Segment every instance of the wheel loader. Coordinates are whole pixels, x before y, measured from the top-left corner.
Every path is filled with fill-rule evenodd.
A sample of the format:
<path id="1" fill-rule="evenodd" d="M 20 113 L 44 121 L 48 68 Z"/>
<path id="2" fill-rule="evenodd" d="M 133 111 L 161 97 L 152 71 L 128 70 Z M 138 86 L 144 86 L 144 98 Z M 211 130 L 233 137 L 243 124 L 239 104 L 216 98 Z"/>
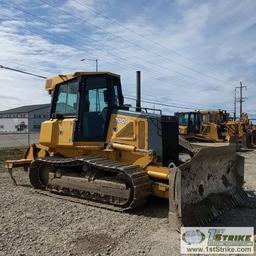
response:
<path id="1" fill-rule="evenodd" d="M 38 144 L 32 144 L 28 149 L 23 159 L 6 161 L 6 166 L 14 183 L 13 168 L 22 167 L 28 171 L 31 184 L 38 193 L 50 195 L 56 195 L 60 198 L 70 198 L 79 200 L 92 205 L 120 211 L 124 211 L 143 206 L 152 195 L 169 200 L 169 220 L 172 225 L 177 226 L 206 225 L 219 215 L 225 210 L 245 203 L 248 198 L 242 188 L 244 180 L 244 159 L 235 153 L 235 149 L 231 146 L 207 148 L 197 151 L 185 146 L 190 154 L 190 158 L 185 162 L 179 162 L 179 131 L 177 117 L 164 115 L 159 111 L 142 108 L 138 97 L 136 109 L 124 104 L 124 99 L 119 75 L 108 72 L 76 72 L 71 74 L 55 76 L 46 80 L 46 90 L 52 95 L 50 118 L 42 123 Z"/>

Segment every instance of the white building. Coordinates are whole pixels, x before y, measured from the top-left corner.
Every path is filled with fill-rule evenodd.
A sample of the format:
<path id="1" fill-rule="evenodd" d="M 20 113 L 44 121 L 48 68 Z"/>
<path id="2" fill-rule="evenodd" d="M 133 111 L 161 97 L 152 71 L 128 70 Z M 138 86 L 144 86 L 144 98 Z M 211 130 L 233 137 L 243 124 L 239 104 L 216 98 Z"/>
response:
<path id="1" fill-rule="evenodd" d="M 0 111 L 0 133 L 7 132 L 22 132 L 20 133 L 28 132 L 35 133 L 40 131 L 40 126 L 42 121 L 47 120 L 49 117 L 50 108 L 50 104 L 41 104 L 39 105 L 34 105 L 24 106 L 16 108 L 3 111 Z"/>

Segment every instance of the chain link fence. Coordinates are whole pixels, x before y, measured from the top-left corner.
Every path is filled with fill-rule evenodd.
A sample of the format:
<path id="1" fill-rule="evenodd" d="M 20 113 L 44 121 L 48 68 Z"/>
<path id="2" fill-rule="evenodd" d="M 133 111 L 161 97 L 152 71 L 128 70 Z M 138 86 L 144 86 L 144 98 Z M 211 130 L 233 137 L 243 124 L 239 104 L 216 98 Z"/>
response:
<path id="1" fill-rule="evenodd" d="M 28 133 L 14 132 L 10 132 L 8 133 L 0 133 L 0 148 L 22 147 L 26 147 L 33 143 L 38 143 L 39 137 L 39 133 Z"/>

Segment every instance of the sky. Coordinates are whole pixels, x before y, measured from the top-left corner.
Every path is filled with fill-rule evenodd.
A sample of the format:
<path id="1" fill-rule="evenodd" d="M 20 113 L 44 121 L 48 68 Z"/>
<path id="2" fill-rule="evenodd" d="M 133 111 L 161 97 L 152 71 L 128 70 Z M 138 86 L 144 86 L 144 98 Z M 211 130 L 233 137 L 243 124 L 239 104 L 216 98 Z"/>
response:
<path id="1" fill-rule="evenodd" d="M 108 71 L 120 74 L 123 88 L 124 96 L 135 97 L 136 70 L 140 70 L 142 78 L 142 99 L 169 105 L 165 106 L 143 102 L 144 107 L 160 108 L 166 113 L 172 114 L 177 111 L 185 111 L 199 109 L 223 109 L 233 112 L 235 88 L 241 82 L 248 88 L 243 92 L 246 99 L 244 105 L 244 109 L 252 118 L 256 118 L 256 82 L 256 0 L 218 0 L 214 1 L 200 0 L 136 0 L 125 1 L 109 0 L 24 0 L 8 1 L 0 0 L 0 65 L 16 68 L 44 76 L 50 76 L 78 71 L 95 71 L 95 58 L 99 63 L 99 71 Z M 50 102 L 50 97 L 44 89 L 44 79 L 29 76 L 6 70 L 0 68 L 0 110 L 26 105 Z M 132 100 L 126 99 L 126 103 L 135 104 Z M 83 57 L 88 60 L 82 62 Z"/>

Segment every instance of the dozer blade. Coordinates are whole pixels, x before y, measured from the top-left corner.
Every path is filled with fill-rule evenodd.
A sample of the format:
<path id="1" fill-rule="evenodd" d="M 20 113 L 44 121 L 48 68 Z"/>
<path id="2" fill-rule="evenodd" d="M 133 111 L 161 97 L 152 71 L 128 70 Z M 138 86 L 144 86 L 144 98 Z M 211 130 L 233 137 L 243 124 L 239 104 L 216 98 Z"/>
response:
<path id="1" fill-rule="evenodd" d="M 224 146 L 220 147 L 213 147 L 203 148 L 192 157 L 192 159 L 178 167 L 174 168 L 170 170 L 170 197 L 169 199 L 170 203 L 169 216 L 172 223 L 174 219 L 179 222 L 174 225 L 193 226 L 203 226 L 211 222 L 219 215 L 230 208 L 237 207 L 244 203 L 247 199 L 247 195 L 242 188 L 244 180 L 244 158 L 236 154 L 234 146 Z"/>

